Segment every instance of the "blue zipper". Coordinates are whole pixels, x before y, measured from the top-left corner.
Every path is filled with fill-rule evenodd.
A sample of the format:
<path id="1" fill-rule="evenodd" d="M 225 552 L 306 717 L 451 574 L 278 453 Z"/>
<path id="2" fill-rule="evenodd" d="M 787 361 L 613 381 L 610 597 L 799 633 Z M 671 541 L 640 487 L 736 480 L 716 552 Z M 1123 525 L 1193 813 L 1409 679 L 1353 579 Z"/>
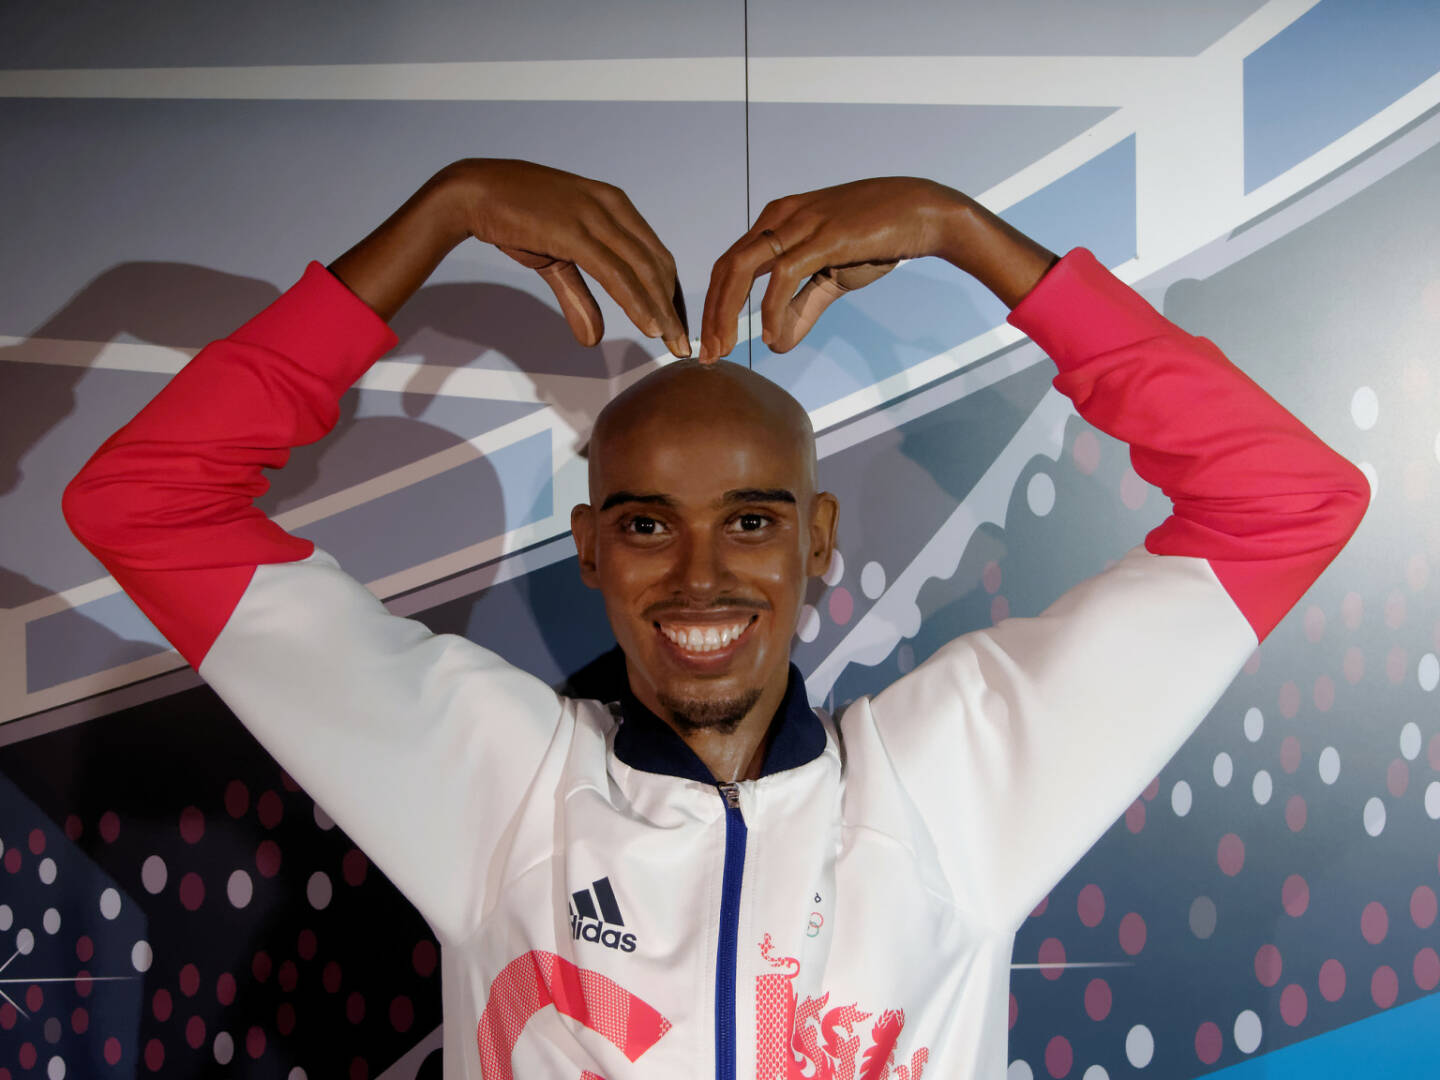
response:
<path id="1" fill-rule="evenodd" d="M 716 1080 L 736 1080 L 736 1059 L 735 1006 L 739 908 L 747 835 L 747 829 L 740 807 L 738 784 L 721 782 L 717 786 L 726 806 L 726 835 L 717 955 L 715 998 Z"/>

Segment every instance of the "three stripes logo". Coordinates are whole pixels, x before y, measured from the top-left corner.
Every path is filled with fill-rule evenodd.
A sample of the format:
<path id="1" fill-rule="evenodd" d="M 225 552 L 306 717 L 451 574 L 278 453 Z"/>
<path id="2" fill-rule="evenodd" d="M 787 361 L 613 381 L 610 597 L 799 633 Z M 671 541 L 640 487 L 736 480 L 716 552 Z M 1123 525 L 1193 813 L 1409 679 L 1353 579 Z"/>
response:
<path id="1" fill-rule="evenodd" d="M 623 931 L 624 921 L 615 895 L 607 876 L 593 882 L 589 888 L 579 890 L 571 895 L 569 904 L 571 931 L 573 940 L 592 942 L 627 953 L 634 952 L 638 944 L 635 933 Z"/>

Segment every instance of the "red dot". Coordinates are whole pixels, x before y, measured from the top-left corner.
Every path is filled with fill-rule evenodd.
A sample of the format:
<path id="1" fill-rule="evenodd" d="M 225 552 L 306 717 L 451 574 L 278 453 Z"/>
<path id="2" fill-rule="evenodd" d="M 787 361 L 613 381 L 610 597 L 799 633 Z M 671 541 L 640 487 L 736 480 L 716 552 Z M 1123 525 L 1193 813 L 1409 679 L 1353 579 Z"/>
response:
<path id="1" fill-rule="evenodd" d="M 286 791 L 294 793 L 301 791 L 301 787 L 292 777 L 287 771 L 282 770 L 280 775 L 282 785 Z"/>
<path id="2" fill-rule="evenodd" d="M 18 1061 L 22 1069 L 29 1071 L 35 1066 L 37 1059 L 37 1051 L 34 1045 L 27 1041 L 20 1046 L 18 1053 Z"/>
<path id="3" fill-rule="evenodd" d="M 267 981 L 272 971 L 272 961 L 267 952 L 262 950 L 255 953 L 251 965 L 252 974 L 256 982 L 263 983 Z"/>
<path id="4" fill-rule="evenodd" d="M 1052 1038 L 1046 1046 L 1045 1055 L 1046 1068 L 1050 1075 L 1057 1080 L 1068 1075 L 1073 1065 L 1073 1051 L 1069 1042 L 1062 1036 L 1057 1035 Z"/>
<path id="5" fill-rule="evenodd" d="M 1326 960 L 1321 966 L 1318 978 L 1318 983 L 1321 996 L 1330 1002 L 1338 1001 L 1343 995 L 1346 983 L 1346 975 L 1343 965 L 1337 960 L 1332 958 Z"/>
<path id="6" fill-rule="evenodd" d="M 298 983 L 298 968 L 292 960 L 286 960 L 280 966 L 277 981 L 284 992 L 292 992 Z"/>
<path id="7" fill-rule="evenodd" d="M 1002 583 L 1002 570 L 998 562 L 991 560 L 983 568 L 981 578 L 983 587 L 988 594 L 993 595 L 999 591 Z"/>
<path id="8" fill-rule="evenodd" d="M 297 951 L 302 960 L 311 960 L 315 955 L 318 948 L 318 940 L 313 930 L 307 928 L 300 932 L 297 939 Z"/>
<path id="9" fill-rule="evenodd" d="M 990 610 L 991 623 L 996 624 L 1010 617 L 1010 603 L 1004 595 L 997 595 L 991 599 Z"/>
<path id="10" fill-rule="evenodd" d="M 1404 594 L 1397 590 L 1390 593 L 1387 597 L 1384 609 L 1384 618 L 1387 625 L 1392 629 L 1398 629 L 1403 625 L 1406 615 L 1406 603 Z"/>
<path id="11" fill-rule="evenodd" d="M 389 1014 L 390 1023 L 397 1032 L 404 1033 L 410 1029 L 414 1021 L 414 1011 L 413 1004 L 407 996 L 400 995 L 393 999 L 390 1005 Z"/>
<path id="12" fill-rule="evenodd" d="M 1327 675 L 1321 674 L 1315 681 L 1312 697 L 1317 710 L 1321 712 L 1327 712 L 1333 706 L 1335 698 L 1335 686 L 1333 680 Z"/>
<path id="13" fill-rule="evenodd" d="M 252 1026 L 248 1031 L 246 1037 L 246 1051 L 252 1059 L 257 1059 L 263 1055 L 266 1045 L 266 1037 L 263 1029 L 257 1026 Z"/>
<path id="14" fill-rule="evenodd" d="M 105 1061 L 112 1066 L 118 1064 L 122 1055 L 122 1048 L 118 1039 L 112 1036 L 107 1038 L 103 1046 L 103 1052 Z"/>
<path id="15" fill-rule="evenodd" d="M 86 935 L 82 935 L 77 939 L 75 948 L 77 959 L 83 963 L 88 963 L 92 958 L 94 954 L 94 946 L 92 940 Z"/>
<path id="16" fill-rule="evenodd" d="M 1275 945 L 1267 943 L 1257 950 L 1254 960 L 1254 968 L 1257 979 L 1263 986 L 1272 987 L 1278 982 L 1282 972 L 1282 958 L 1278 949 Z"/>
<path id="17" fill-rule="evenodd" d="M 72 841 L 78 841 L 83 834 L 83 823 L 80 817 L 74 814 L 68 814 L 64 824 L 64 831 L 68 839 Z"/>
<path id="18" fill-rule="evenodd" d="M 1093 474 L 1099 464 L 1100 454 L 1100 445 L 1095 433 L 1087 428 L 1079 431 L 1072 445 L 1072 455 L 1074 464 L 1077 470 L 1085 475 Z"/>
<path id="19" fill-rule="evenodd" d="M 1291 874 L 1285 880 L 1282 886 L 1282 906 L 1286 913 L 1292 917 L 1298 917 L 1304 914 L 1308 907 L 1310 897 L 1308 884 L 1302 876 L 1297 874 Z"/>
<path id="20" fill-rule="evenodd" d="M 1407 655 L 1404 648 L 1398 645 L 1393 647 L 1387 654 L 1386 661 L 1386 674 L 1389 681 L 1394 685 L 1398 685 L 1404 681 Z"/>
<path id="21" fill-rule="evenodd" d="M 1142 797 L 1147 801 L 1153 801 L 1159 793 L 1160 779 L 1158 776 L 1151 780 L 1142 793 Z"/>
<path id="22" fill-rule="evenodd" d="M 351 1061 L 349 1069 L 349 1080 L 368 1080 L 369 1074 L 368 1065 L 365 1059 L 360 1057 L 356 1057 Z"/>
<path id="23" fill-rule="evenodd" d="M 1090 928 L 1097 927 L 1104 917 L 1105 907 L 1105 901 L 1103 893 L 1099 886 L 1093 883 L 1087 885 L 1082 888 L 1077 898 L 1077 913 L 1082 924 Z"/>
<path id="24" fill-rule="evenodd" d="M 89 1024 L 89 1015 L 87 1010 L 83 1007 L 77 1007 L 72 1011 L 71 1018 L 71 1022 L 72 1030 L 77 1034 L 83 1034 L 88 1030 Z"/>
<path id="25" fill-rule="evenodd" d="M 0 1028 L 7 1030 L 12 1030 L 18 1017 L 18 1012 L 10 1002 L 7 1001 L 0 1004 Z"/>
<path id="26" fill-rule="evenodd" d="M 1227 876 L 1235 876 L 1243 869 L 1245 853 L 1243 841 L 1234 833 L 1226 833 L 1219 842 L 1217 852 L 1217 859 L 1219 867 Z"/>
<path id="27" fill-rule="evenodd" d="M 103 813 L 99 819 L 98 826 L 101 837 L 108 843 L 114 843 L 118 838 L 120 831 L 120 820 L 115 811 L 111 810 Z"/>
<path id="28" fill-rule="evenodd" d="M 1433 947 L 1424 947 L 1416 954 L 1413 964 L 1413 977 L 1418 987 L 1423 991 L 1429 992 L 1435 989 L 1440 983 L 1440 956 Z"/>
<path id="29" fill-rule="evenodd" d="M 1298 738 L 1292 735 L 1286 737 L 1282 742 L 1280 750 L 1280 761 L 1282 770 L 1288 774 L 1293 774 L 1299 766 L 1301 759 L 1301 747 Z"/>
<path id="30" fill-rule="evenodd" d="M 203 813 L 196 807 L 192 805 L 184 808 L 181 813 L 179 823 L 180 835 L 185 842 L 193 845 L 198 843 L 203 837 L 205 829 L 205 821 Z"/>
<path id="31" fill-rule="evenodd" d="M 1219 1058 L 1223 1048 L 1223 1037 L 1219 1028 L 1215 1023 L 1208 1021 L 1201 1024 L 1196 1032 L 1194 1044 L 1197 1057 L 1203 1063 L 1207 1065 L 1214 1064 Z"/>
<path id="32" fill-rule="evenodd" d="M 1379 944 L 1386 936 L 1388 932 L 1388 913 L 1382 904 L 1377 901 L 1372 901 L 1363 908 L 1361 919 L 1361 930 L 1363 938 L 1371 945 Z"/>
<path id="33" fill-rule="evenodd" d="M 33 828 L 29 834 L 28 839 L 28 846 L 31 853 L 37 856 L 41 855 L 45 851 L 46 843 L 45 833 L 39 828 Z"/>
<path id="34" fill-rule="evenodd" d="M 1308 1000 L 1304 990 L 1297 984 L 1292 983 L 1283 990 L 1280 999 L 1280 1011 L 1282 1018 L 1286 1024 L 1293 1027 L 1298 1026 L 1303 1022 L 1307 1014 L 1308 1006 Z"/>
<path id="35" fill-rule="evenodd" d="M 1386 965 L 1382 965 L 1374 972 L 1371 982 L 1371 996 L 1377 1006 L 1383 1009 L 1388 1008 L 1394 1004 L 1398 995 L 1398 977 L 1392 968 Z"/>
<path id="36" fill-rule="evenodd" d="M 248 787 L 240 779 L 234 779 L 227 784 L 224 795 L 224 803 L 228 814 L 233 818 L 237 819 L 245 815 L 249 807 L 250 797 Z"/>
<path id="37" fill-rule="evenodd" d="M 1278 709 L 1285 718 L 1293 718 L 1298 712 L 1301 698 L 1301 694 L 1298 685 L 1292 681 L 1286 681 L 1280 688 L 1278 696 Z"/>
<path id="38" fill-rule="evenodd" d="M 1307 639 L 1312 643 L 1321 641 L 1325 630 L 1326 618 L 1322 609 L 1316 605 L 1311 605 L 1306 610 L 1303 617 L 1304 632 Z"/>
<path id="39" fill-rule="evenodd" d="M 289 1036 L 293 1031 L 296 1025 L 296 1015 L 294 1007 L 286 1001 L 278 1007 L 276 1015 L 276 1028 L 281 1036 Z"/>
<path id="40" fill-rule="evenodd" d="M 93 980 L 89 971 L 85 969 L 80 969 L 75 976 L 74 984 L 75 992 L 81 997 L 88 998 L 93 989 Z"/>
<path id="41" fill-rule="evenodd" d="M 1121 948 L 1127 955 L 1134 956 L 1143 950 L 1147 936 L 1147 928 L 1144 920 L 1138 913 L 1130 912 L 1121 919 L 1118 931 L 1118 937 Z"/>
<path id="42" fill-rule="evenodd" d="M 278 873 L 281 863 L 281 852 L 279 846 L 272 840 L 267 839 L 261 842 L 257 848 L 255 858 L 257 871 L 262 877 L 271 878 Z"/>
<path id="43" fill-rule="evenodd" d="M 359 886 L 364 882 L 368 865 L 368 861 L 363 853 L 357 849 L 352 849 L 342 858 L 342 874 L 348 885 Z"/>
<path id="44" fill-rule="evenodd" d="M 1306 803 L 1302 795 L 1296 794 L 1288 798 L 1285 809 L 1285 816 L 1286 824 L 1292 832 L 1302 831 L 1307 821 L 1308 813 Z"/>
<path id="45" fill-rule="evenodd" d="M 192 912 L 198 910 L 204 902 L 205 890 L 204 884 L 198 873 L 192 871 L 185 874 L 181 879 L 178 892 L 180 901 L 183 907 Z"/>
<path id="46" fill-rule="evenodd" d="M 173 1002 L 170 994 L 166 989 L 162 988 L 156 991 L 152 1000 L 152 1008 L 155 1019 L 161 1022 L 167 1022 L 173 1013 Z"/>
<path id="47" fill-rule="evenodd" d="M 346 1017 L 353 1024 L 358 1024 L 363 1021 L 365 1014 L 365 1005 L 364 996 L 357 991 L 353 991 L 346 999 Z"/>
<path id="48" fill-rule="evenodd" d="M 1397 797 L 1403 796 L 1408 786 L 1409 776 L 1409 769 L 1407 763 L 1402 758 L 1395 758 L 1389 765 L 1387 769 L 1387 787 L 1392 796 Z"/>
<path id="49" fill-rule="evenodd" d="M 1413 891 L 1410 901 L 1410 911 L 1412 919 L 1418 928 L 1427 929 L 1435 922 L 1437 915 L 1437 898 L 1435 893 L 1429 886 L 1421 885 Z"/>
<path id="50" fill-rule="evenodd" d="M 1124 816 L 1127 829 L 1133 834 L 1137 834 L 1143 829 L 1146 819 L 1146 808 L 1143 800 L 1137 798 L 1127 809 Z"/>
<path id="51" fill-rule="evenodd" d="M 854 601 L 850 591 L 842 586 L 833 589 L 830 593 L 828 601 L 828 609 L 831 619 L 838 625 L 846 625 L 853 614 L 854 608 Z"/>
<path id="52" fill-rule="evenodd" d="M 1018 1017 L 1018 1010 L 1019 1012 L 1018 1000 L 1012 991 L 1009 995 L 1009 1028 L 1013 1030 Z"/>
<path id="53" fill-rule="evenodd" d="M 153 1072 L 157 1072 L 163 1067 L 165 1056 L 164 1048 L 159 1039 L 152 1038 L 146 1044 L 144 1051 L 144 1060 L 147 1067 Z"/>
<path id="54" fill-rule="evenodd" d="M 205 1043 L 206 1029 L 204 1020 L 198 1015 L 189 1018 L 186 1024 L 185 1035 L 187 1044 L 194 1049 L 200 1048 Z"/>
<path id="55" fill-rule="evenodd" d="M 1102 1021 L 1109 1015 L 1112 1003 L 1112 993 L 1106 981 L 1102 978 L 1093 978 L 1087 985 L 1084 992 L 1084 1005 L 1087 1015 L 1094 1021 Z"/>
<path id="56" fill-rule="evenodd" d="M 1251 675 L 1257 674 L 1260 668 L 1261 660 L 1261 650 L 1258 648 L 1252 652 L 1244 665 L 1243 669 L 1246 674 Z"/>
<path id="57" fill-rule="evenodd" d="M 237 984 L 233 975 L 226 971 L 218 977 L 216 984 L 216 994 L 217 1000 L 222 1006 L 227 1006 L 233 1003 L 236 996 Z"/>
<path id="58" fill-rule="evenodd" d="M 1359 629 L 1363 616 L 1363 597 L 1357 592 L 1351 591 L 1346 593 L 1341 603 L 1342 618 L 1347 628 L 1351 630 Z"/>
<path id="59" fill-rule="evenodd" d="M 412 951 L 412 964 L 417 974 L 424 979 L 431 976 L 435 970 L 438 958 L 438 953 L 435 943 L 428 939 L 423 939 L 417 943 Z"/>
<path id="60" fill-rule="evenodd" d="M 1342 663 L 1342 668 L 1345 679 L 1352 685 L 1359 683 L 1363 678 L 1365 669 L 1365 660 L 1363 651 L 1357 646 L 1350 646 L 1345 652 Z"/>
<path id="61" fill-rule="evenodd" d="M 1041 944 L 1038 951 L 1038 960 L 1041 965 L 1050 965 L 1041 967 L 1041 972 L 1044 978 L 1052 981 L 1060 978 L 1063 973 L 1063 965 L 1066 958 L 1066 954 L 1063 944 L 1057 938 L 1051 937 L 1044 940 Z"/>
<path id="62" fill-rule="evenodd" d="M 21 850 L 17 847 L 12 847 L 4 852 L 4 865 L 7 871 L 12 874 L 18 873 L 21 867 L 22 861 Z"/>
<path id="63" fill-rule="evenodd" d="M 268 829 L 273 828 L 279 824 L 283 816 L 283 804 L 280 795 L 272 790 L 268 790 L 259 797 L 257 805 L 258 818 L 262 826 Z"/>
<path id="64" fill-rule="evenodd" d="M 27 990 L 25 999 L 27 1007 L 32 1013 L 40 1010 L 44 1002 L 44 993 L 40 986 L 32 984 Z"/>
<path id="65" fill-rule="evenodd" d="M 193 997 L 198 991 L 200 987 L 200 977 L 197 967 L 193 964 L 185 964 L 179 972 L 179 986 L 182 993 L 188 997 Z"/>
<path id="66" fill-rule="evenodd" d="M 341 985 L 342 979 L 342 973 L 340 965 L 334 961 L 330 961 L 325 966 L 322 972 L 322 984 L 328 993 L 337 993 Z"/>
<path id="67" fill-rule="evenodd" d="M 1049 896 L 1047 895 L 1041 899 L 1031 911 L 1029 917 L 1032 918 L 1037 918 L 1043 915 L 1048 907 Z"/>

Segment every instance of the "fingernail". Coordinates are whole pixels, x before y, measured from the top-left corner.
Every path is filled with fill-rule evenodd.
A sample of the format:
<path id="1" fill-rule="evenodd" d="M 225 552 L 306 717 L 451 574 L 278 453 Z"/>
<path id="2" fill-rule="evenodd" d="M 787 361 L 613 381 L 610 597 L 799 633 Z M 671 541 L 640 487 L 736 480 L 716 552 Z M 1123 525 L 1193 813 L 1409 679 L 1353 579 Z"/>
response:
<path id="1" fill-rule="evenodd" d="M 773 335 L 772 331 L 767 328 L 762 330 L 762 341 L 768 346 L 772 343 L 774 335 Z"/>
<path id="2" fill-rule="evenodd" d="M 691 356 L 691 349 L 689 341 L 683 337 L 677 337 L 666 340 L 667 347 L 677 358 L 687 358 Z"/>

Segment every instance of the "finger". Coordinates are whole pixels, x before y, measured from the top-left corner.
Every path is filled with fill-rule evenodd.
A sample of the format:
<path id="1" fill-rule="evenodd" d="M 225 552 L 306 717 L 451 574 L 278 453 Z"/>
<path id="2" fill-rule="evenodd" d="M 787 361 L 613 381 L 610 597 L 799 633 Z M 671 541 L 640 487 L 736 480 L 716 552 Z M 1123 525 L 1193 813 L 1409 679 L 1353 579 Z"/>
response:
<path id="1" fill-rule="evenodd" d="M 702 320 L 702 359 L 713 360 L 729 354 L 736 344 L 738 318 L 756 278 L 770 270 L 777 257 L 768 236 L 747 234 L 719 258 L 713 267 Z"/>
<path id="2" fill-rule="evenodd" d="M 777 345 L 786 307 L 795 299 L 803 281 L 826 268 L 828 261 L 827 254 L 812 244 L 803 244 L 794 250 L 788 250 L 784 256 L 776 259 L 771 269 L 769 282 L 761 304 L 762 326 L 762 340 L 772 348 Z"/>
<path id="3" fill-rule="evenodd" d="M 829 305 L 847 293 L 863 287 L 885 275 L 899 264 L 895 261 L 858 264 L 854 266 L 826 268 L 813 275 L 794 298 L 782 308 L 774 340 L 769 344 L 773 352 L 786 353 L 802 340 Z"/>
<path id="4" fill-rule="evenodd" d="M 608 218 L 594 225 L 595 237 L 627 264 L 644 292 L 647 305 L 658 323 L 659 333 L 672 353 L 679 358 L 690 354 L 688 331 L 680 305 L 676 304 L 677 278 L 673 261 L 668 252 L 656 241 L 654 246 L 629 231 L 616 219 Z"/>
<path id="5" fill-rule="evenodd" d="M 655 310 L 647 290 L 629 263 L 605 244 L 591 237 L 581 248 L 574 261 L 582 269 L 597 281 L 625 312 L 627 316 L 644 335 L 651 338 L 663 336 L 666 332 L 666 325 Z"/>
<path id="6" fill-rule="evenodd" d="M 597 345 L 603 336 L 603 318 L 597 304 L 574 263 L 533 252 L 497 245 L 504 254 L 525 266 L 537 271 L 555 295 L 566 321 L 577 340 L 586 347 Z"/>

